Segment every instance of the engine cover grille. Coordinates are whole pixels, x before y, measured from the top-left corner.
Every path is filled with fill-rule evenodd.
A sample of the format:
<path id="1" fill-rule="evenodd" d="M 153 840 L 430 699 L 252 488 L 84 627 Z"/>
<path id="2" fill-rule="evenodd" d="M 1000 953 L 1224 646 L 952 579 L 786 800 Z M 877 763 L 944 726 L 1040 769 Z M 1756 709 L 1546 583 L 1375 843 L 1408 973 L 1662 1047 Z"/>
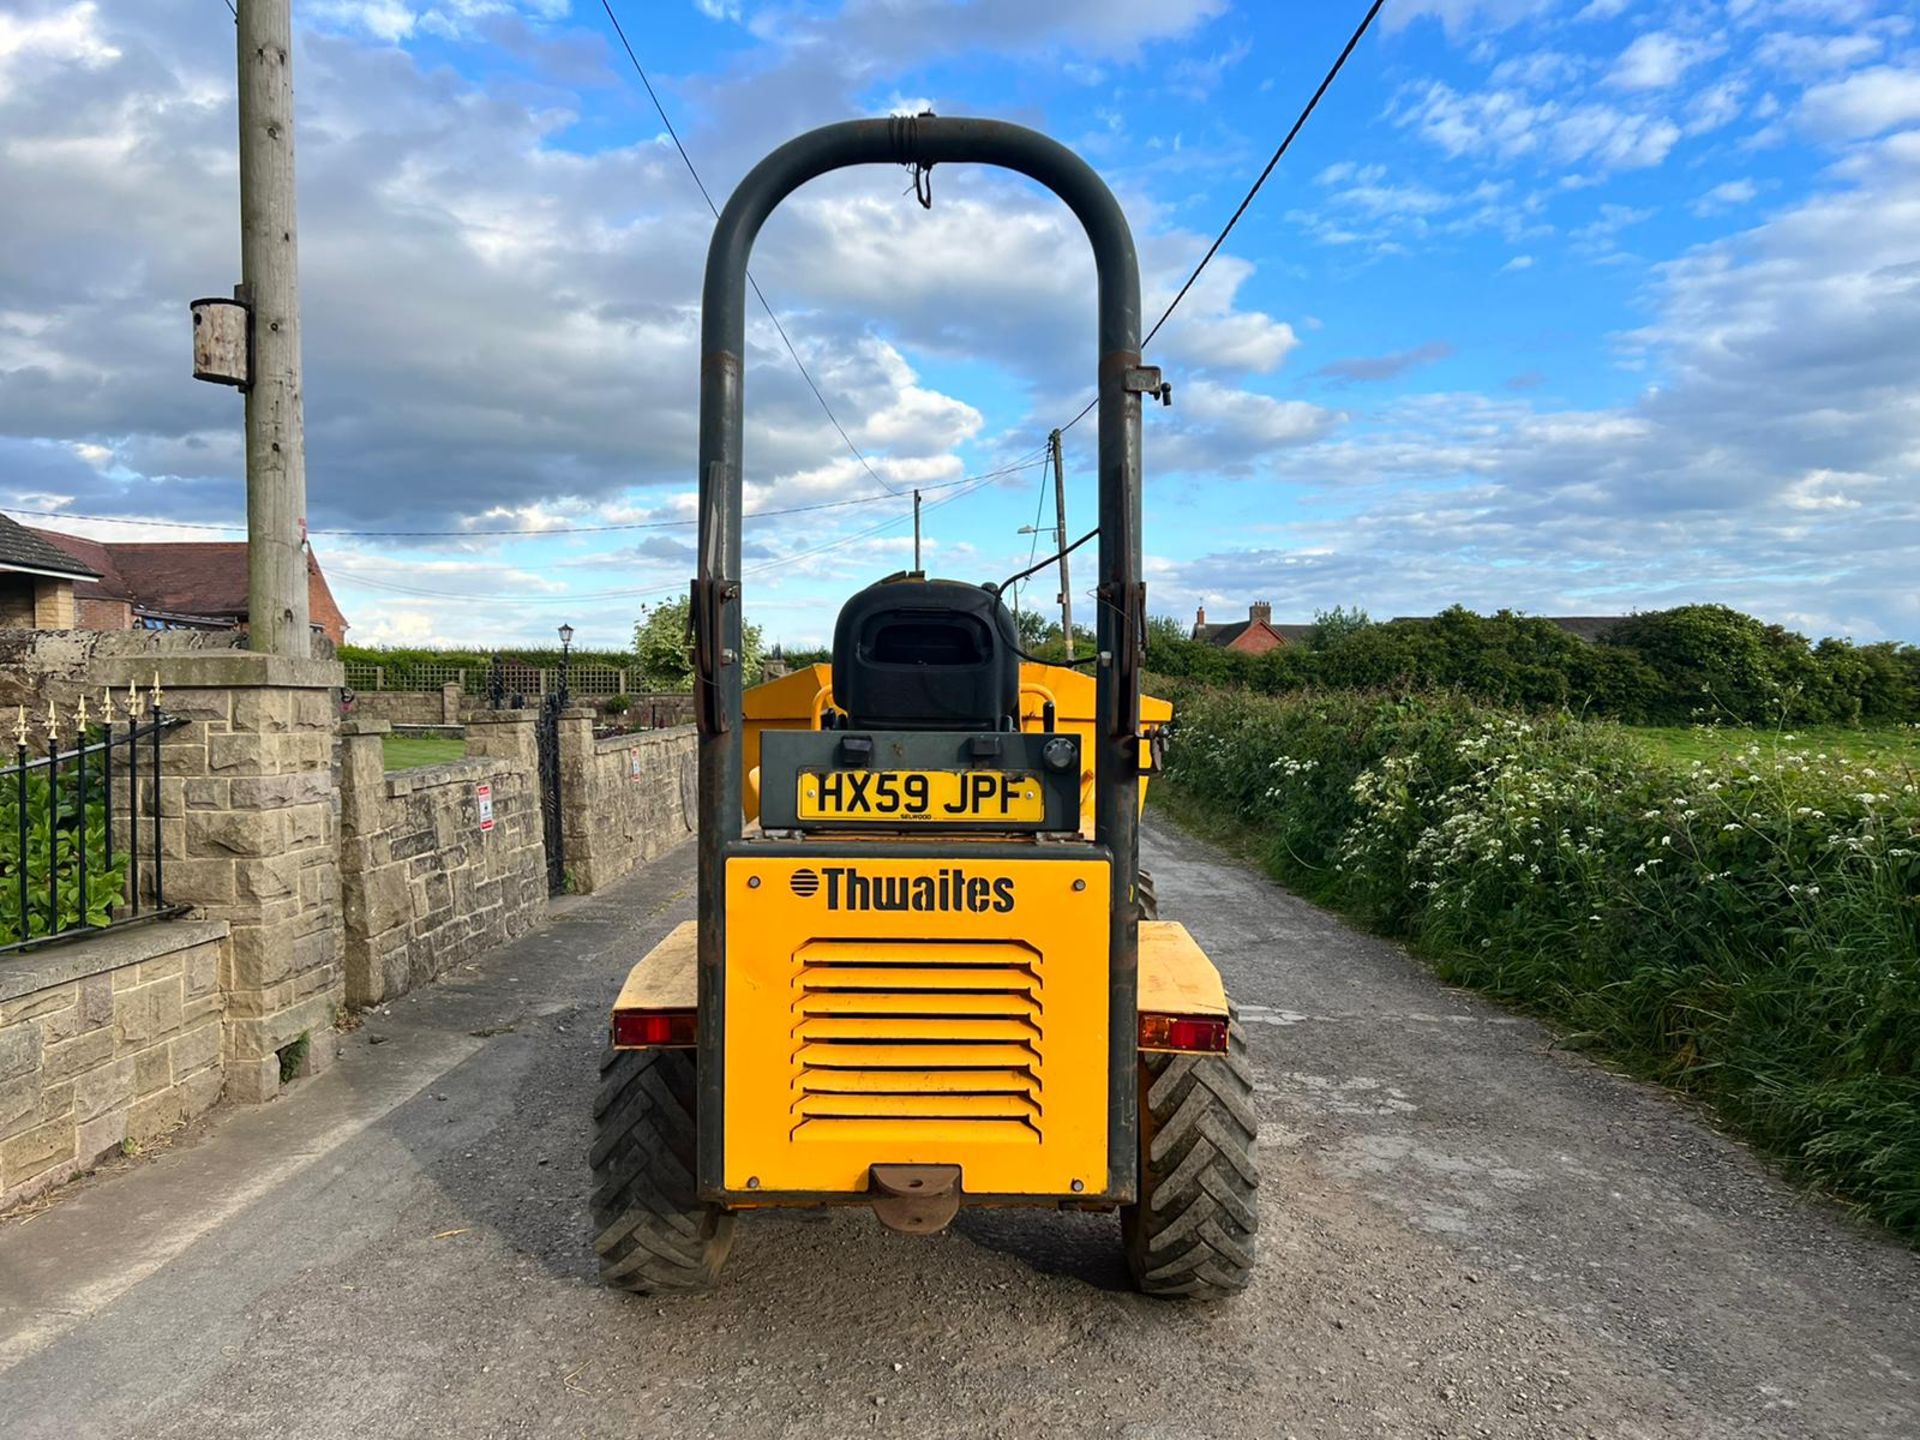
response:
<path id="1" fill-rule="evenodd" d="M 1042 1081 L 1045 1034 L 1041 955 L 1018 942 L 910 943 L 814 941 L 801 948 L 793 979 L 791 1009 L 797 1066 L 791 1090 L 795 1140 L 858 1138 L 885 1144 L 939 1121 L 1008 1143 L 1039 1143 L 1043 1137 Z"/>

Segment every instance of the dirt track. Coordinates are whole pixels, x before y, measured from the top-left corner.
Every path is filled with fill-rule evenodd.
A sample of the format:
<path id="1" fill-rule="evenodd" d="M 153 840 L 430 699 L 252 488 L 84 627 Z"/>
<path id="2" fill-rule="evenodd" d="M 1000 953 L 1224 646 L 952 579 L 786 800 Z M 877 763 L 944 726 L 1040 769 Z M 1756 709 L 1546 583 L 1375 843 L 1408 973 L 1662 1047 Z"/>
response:
<path id="1" fill-rule="evenodd" d="M 164 1154 L 88 1182 L 30 1223 L 0 1223 L 0 1436 L 556 1435 L 899 1436 L 1912 1436 L 1920 1433 L 1920 1261 L 1795 1194 L 1677 1103 L 1552 1048 L 1544 1031 L 1440 985 L 1393 947 L 1356 933 L 1204 847 L 1150 823 L 1147 854 L 1167 917 L 1185 919 L 1221 964 L 1253 1027 L 1266 1138 L 1261 1279 L 1244 1300 L 1212 1311 L 1155 1304 L 1126 1293 L 1111 1217 L 978 1212 L 935 1241 L 891 1236 L 859 1212 L 746 1222 L 722 1291 L 698 1302 L 646 1303 L 597 1289 L 584 1243 L 585 1123 L 605 1004 L 631 959 L 690 908 L 690 849 L 367 1025 L 346 1041 L 344 1061 L 292 1100 L 219 1118 Z"/>

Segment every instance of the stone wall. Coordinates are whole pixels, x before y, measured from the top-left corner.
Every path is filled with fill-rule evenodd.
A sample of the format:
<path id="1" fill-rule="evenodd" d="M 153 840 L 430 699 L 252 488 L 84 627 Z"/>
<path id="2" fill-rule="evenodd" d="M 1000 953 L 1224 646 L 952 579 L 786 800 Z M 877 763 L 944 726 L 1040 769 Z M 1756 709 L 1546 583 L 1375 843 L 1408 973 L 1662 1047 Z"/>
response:
<path id="1" fill-rule="evenodd" d="M 594 739 L 591 711 L 568 711 L 561 722 L 562 833 L 564 863 L 574 891 L 591 894 L 690 837 L 697 823 L 695 732 L 691 726 Z"/>
<path id="2" fill-rule="evenodd" d="M 119 674 L 136 675 L 143 690 L 150 684 L 154 670 L 174 658 L 243 650 L 246 638 L 243 631 L 169 631 L 24 628 L 36 623 L 29 614 L 7 628 L 5 616 L 0 614 L 0 706 L 10 710 L 21 702 L 42 710 L 51 698 L 66 712 L 83 692 L 97 705 L 104 664 Z M 332 646 L 322 636 L 313 637 L 316 656 L 331 656 Z M 75 602 L 82 609 L 96 602 Z M 123 691 L 126 680 L 117 681 Z"/>
<path id="3" fill-rule="evenodd" d="M 455 725 L 461 723 L 464 698 L 458 685 L 450 683 L 436 691 L 355 691 L 347 718 L 362 721 L 384 721 L 397 726 Z"/>
<path id="4" fill-rule="evenodd" d="M 469 720 L 467 760 L 389 774 L 383 770 L 382 738 L 389 728 L 384 722 L 354 721 L 343 726 L 341 777 L 342 875 L 346 1001 L 356 1007 L 382 1002 L 428 982 L 473 956 L 530 930 L 544 915 L 547 891 L 532 712 L 506 712 Z M 477 788 L 490 785 L 493 827 L 481 830 Z"/>
<path id="5" fill-rule="evenodd" d="M 228 962 L 228 927 L 224 922 L 181 920 L 136 926 L 33 952 L 0 957 L 0 1212 L 90 1167 L 123 1142 L 144 1142 L 199 1114 L 220 1098 L 225 1080 L 221 975 Z"/>

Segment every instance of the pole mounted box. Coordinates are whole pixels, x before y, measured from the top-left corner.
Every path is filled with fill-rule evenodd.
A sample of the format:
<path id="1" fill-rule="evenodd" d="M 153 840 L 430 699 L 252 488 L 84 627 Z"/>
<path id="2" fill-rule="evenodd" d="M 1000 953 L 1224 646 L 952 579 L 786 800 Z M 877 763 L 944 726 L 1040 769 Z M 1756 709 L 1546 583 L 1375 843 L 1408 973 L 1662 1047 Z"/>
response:
<path id="1" fill-rule="evenodd" d="M 193 324 L 193 375 L 196 380 L 229 385 L 245 390 L 251 385 L 251 309 L 241 298 L 199 298 L 189 303 Z"/>

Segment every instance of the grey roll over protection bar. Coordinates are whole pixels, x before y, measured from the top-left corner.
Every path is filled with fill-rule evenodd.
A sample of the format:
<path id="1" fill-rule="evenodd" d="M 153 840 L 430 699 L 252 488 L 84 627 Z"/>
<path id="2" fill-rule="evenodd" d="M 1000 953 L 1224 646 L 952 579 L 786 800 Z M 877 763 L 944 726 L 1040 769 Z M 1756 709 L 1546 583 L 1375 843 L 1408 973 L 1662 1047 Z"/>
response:
<path id="1" fill-rule="evenodd" d="M 725 853 L 742 834 L 742 618 L 741 559 L 744 329 L 749 256 L 763 223 L 782 200 L 812 178 L 863 163 L 914 166 L 976 161 L 1019 172 L 1053 191 L 1078 218 L 1093 249 L 1098 279 L 1098 650 L 1095 775 L 1096 842 L 1111 855 L 1116 894 L 1129 896 L 1137 869 L 1139 748 L 1138 697 L 1144 630 L 1144 588 L 1140 580 L 1141 395 L 1159 384 L 1140 364 L 1140 308 L 1137 258 L 1129 227 L 1117 201 L 1093 169 L 1065 146 L 1033 130 L 996 120 L 921 116 L 833 123 L 779 146 L 745 176 L 720 214 L 709 249 L 703 292 L 699 451 L 699 557 L 691 610 L 696 654 L 699 808 L 698 855 L 701 1049 L 717 1055 L 721 1006 L 716 989 L 725 951 L 722 929 Z M 1137 959 L 1136 908 L 1125 902 L 1114 904 L 1110 956 L 1118 994 L 1131 1000 Z M 1134 1045 L 1131 1004 L 1112 1020 L 1117 1044 Z"/>

